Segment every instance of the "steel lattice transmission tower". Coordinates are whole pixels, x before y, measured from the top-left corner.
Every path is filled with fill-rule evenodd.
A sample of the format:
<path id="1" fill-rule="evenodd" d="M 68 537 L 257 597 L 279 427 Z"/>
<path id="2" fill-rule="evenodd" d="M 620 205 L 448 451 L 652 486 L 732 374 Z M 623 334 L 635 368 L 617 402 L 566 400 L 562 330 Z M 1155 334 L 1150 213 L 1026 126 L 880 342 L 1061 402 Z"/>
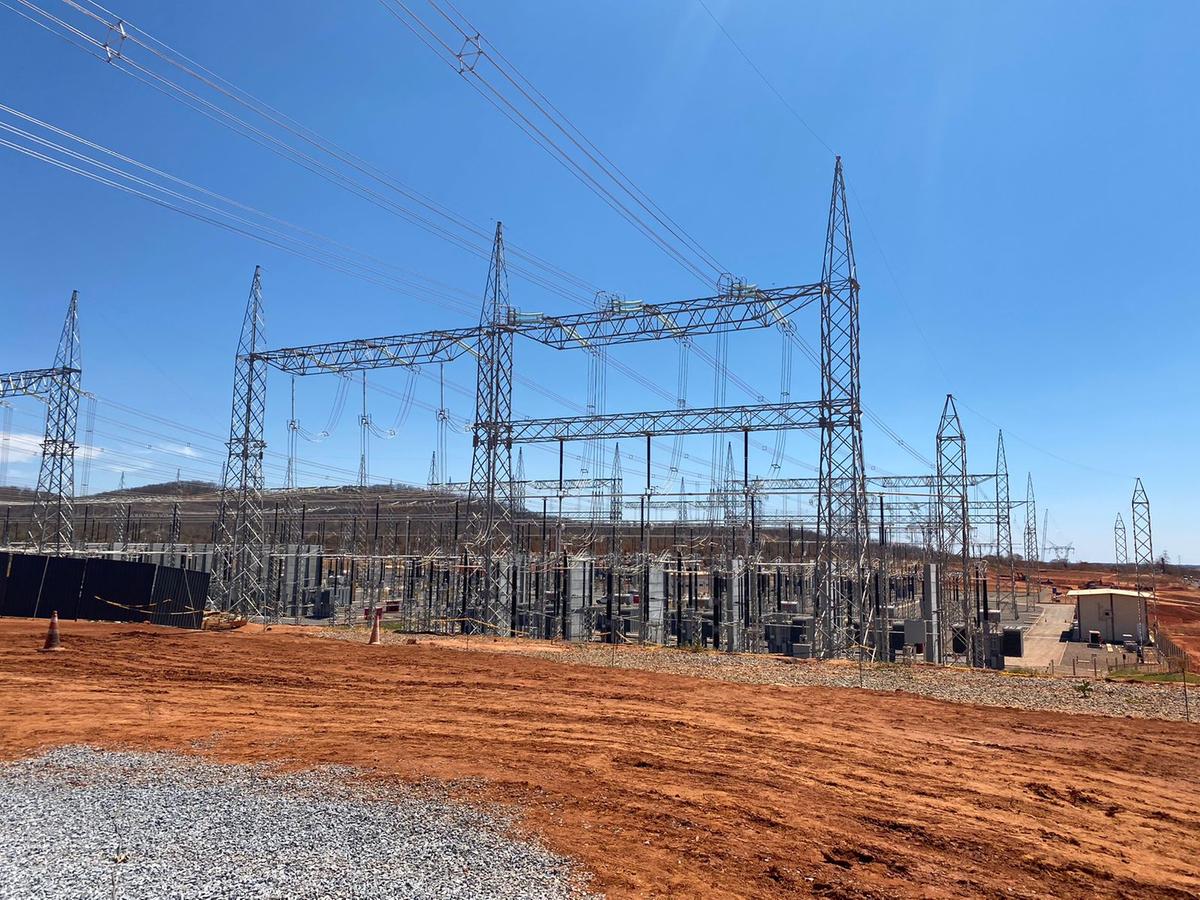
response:
<path id="1" fill-rule="evenodd" d="M 78 324 L 78 292 L 72 292 L 53 366 L 53 375 L 48 379 L 45 394 L 47 410 L 31 537 L 39 549 L 57 555 L 70 551 L 73 543 L 74 478 L 75 442 L 79 399 L 81 392 L 81 360 Z"/>
<path id="2" fill-rule="evenodd" d="M 485 621 L 498 627 L 504 622 L 508 604 L 502 595 L 508 580 L 498 575 L 497 567 L 505 562 L 513 543 L 512 448 L 511 432 L 512 408 L 513 332 L 508 328 L 509 294 L 505 262 L 502 223 L 497 222 L 477 345 L 477 384 L 472 463 L 468 493 L 469 525 L 468 540 L 480 562 L 481 572 L 477 596 Z"/>
<path id="3" fill-rule="evenodd" d="M 1040 578 L 1040 554 L 1037 533 L 1037 522 L 1036 505 L 1031 472 L 1027 477 L 1026 518 L 1024 532 L 1024 555 L 1026 582 L 1026 593 L 1028 597 L 1030 587 L 1036 587 L 1040 598 L 1040 584 L 1035 584 Z"/>
<path id="4" fill-rule="evenodd" d="M 1140 593 L 1144 592 L 1150 594 L 1152 614 L 1149 618 L 1145 616 L 1145 601 L 1140 602 L 1143 621 L 1153 620 L 1153 630 L 1157 629 L 1157 616 L 1155 588 L 1154 559 L 1149 501 L 1140 477 L 1135 484 L 1131 502 L 1132 516 L 1131 521 L 1134 547 L 1135 581 L 1136 590 Z M 1138 636 L 1144 640 L 1147 635 Z"/>
<path id="5" fill-rule="evenodd" d="M 859 292 L 841 156 L 836 159 L 821 280 L 821 451 L 818 508 L 818 540 L 816 634 L 814 652 L 824 656 L 844 655 L 853 643 L 862 642 L 870 628 L 865 598 L 869 561 L 867 507 L 861 416 Z M 854 638 L 849 632 L 856 623 L 860 633 Z"/>
<path id="6" fill-rule="evenodd" d="M 264 482 L 263 467 L 266 365 L 258 358 L 263 336 L 261 268 L 256 266 L 240 335 L 234 375 L 234 391 L 227 459 L 224 468 L 218 523 L 218 542 L 215 546 L 209 604 L 219 609 L 246 616 L 262 613 L 266 605 L 267 581 L 263 494 Z"/>
<path id="7" fill-rule="evenodd" d="M 1114 525 L 1115 560 L 1119 571 L 1121 567 L 1128 567 L 1128 543 L 1126 527 L 1122 516 L 1118 512 Z"/>
<path id="8" fill-rule="evenodd" d="M 112 523 L 113 549 L 120 554 L 119 558 L 124 559 L 128 548 L 128 539 L 127 528 L 131 514 L 131 504 L 125 500 L 126 482 L 126 474 L 123 470 L 120 474 L 117 491 L 121 498 L 112 508 Z"/>
<path id="9" fill-rule="evenodd" d="M 610 470 L 612 493 L 610 502 L 609 519 L 610 523 L 617 523 L 623 520 L 623 501 L 624 497 L 622 464 L 619 443 L 615 443 L 614 447 L 611 470 Z"/>
<path id="10" fill-rule="evenodd" d="M 976 646 L 974 622 L 969 602 L 970 580 L 970 526 L 966 442 L 952 393 L 948 394 L 942 412 L 936 437 L 938 550 L 942 569 L 943 584 L 949 586 L 952 567 L 957 562 L 960 576 L 958 614 L 967 629 L 969 658 L 974 659 Z M 944 649 L 949 616 L 942 616 Z M 949 592 L 943 591 L 944 603 L 949 599 Z"/>
<path id="11" fill-rule="evenodd" d="M 1011 525 L 1011 501 L 1008 468 L 1002 430 L 998 432 L 996 462 L 996 547 L 1001 581 L 1007 580 L 1006 594 L 1013 604 L 1014 614 L 1016 616 L 1016 577 Z M 1002 596 L 997 606 L 1002 606 Z"/>

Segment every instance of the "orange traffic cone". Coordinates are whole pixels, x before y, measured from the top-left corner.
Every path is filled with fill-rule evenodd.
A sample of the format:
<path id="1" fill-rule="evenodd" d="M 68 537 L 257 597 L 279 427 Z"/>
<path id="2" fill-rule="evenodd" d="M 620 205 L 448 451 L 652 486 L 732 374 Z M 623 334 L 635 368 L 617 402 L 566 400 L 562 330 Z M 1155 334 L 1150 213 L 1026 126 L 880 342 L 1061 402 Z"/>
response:
<path id="1" fill-rule="evenodd" d="M 57 612 L 53 610 L 44 646 L 39 652 L 56 651 L 61 651 L 64 649 L 61 645 L 59 632 Z"/>
<path id="2" fill-rule="evenodd" d="M 368 645 L 376 645 L 381 644 L 380 627 L 383 611 L 382 609 L 376 608 Z"/>

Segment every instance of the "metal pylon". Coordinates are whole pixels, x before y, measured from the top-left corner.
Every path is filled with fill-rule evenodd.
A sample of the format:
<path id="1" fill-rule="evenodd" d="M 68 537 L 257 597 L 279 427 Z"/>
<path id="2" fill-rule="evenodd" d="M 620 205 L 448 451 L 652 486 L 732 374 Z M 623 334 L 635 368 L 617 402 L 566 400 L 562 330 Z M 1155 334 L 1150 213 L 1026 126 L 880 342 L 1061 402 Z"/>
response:
<path id="1" fill-rule="evenodd" d="M 518 448 L 517 460 L 515 470 L 515 479 L 513 489 L 513 496 L 515 507 L 518 511 L 524 512 L 527 501 L 527 487 L 525 469 L 522 449 Z"/>
<path id="2" fill-rule="evenodd" d="M 1037 513 L 1032 476 L 1030 472 L 1027 476 L 1026 517 L 1024 532 L 1024 558 L 1026 581 L 1026 591 L 1027 597 L 1031 587 L 1036 590 L 1040 601 L 1040 553 L 1037 530 Z"/>
<path id="3" fill-rule="evenodd" d="M 472 545 L 481 570 L 475 593 L 476 605 L 485 621 L 504 634 L 509 630 L 507 593 L 509 586 L 506 570 L 513 542 L 512 451 L 511 433 L 512 397 L 513 333 L 508 327 L 509 293 L 504 256 L 502 223 L 498 221 L 480 322 L 481 332 L 477 347 L 477 386 L 472 463 L 468 493 L 469 522 L 468 541 Z"/>
<path id="4" fill-rule="evenodd" d="M 841 157 L 836 159 L 821 282 L 821 346 L 822 406 L 821 451 L 818 508 L 818 555 L 814 653 L 823 656 L 845 655 L 871 631 L 870 610 L 865 602 L 868 562 L 868 522 L 861 419 L 859 292 Z M 849 416 L 834 413 L 844 408 Z"/>
<path id="5" fill-rule="evenodd" d="M 289 553 L 289 545 L 295 545 L 297 551 L 291 556 L 290 593 L 286 600 L 289 614 L 299 617 L 299 591 L 301 560 L 301 546 L 304 540 L 302 520 L 303 516 L 297 500 L 298 441 L 300 426 L 296 411 L 296 384 L 293 376 L 290 386 L 290 412 L 288 422 L 288 454 L 285 478 L 284 513 L 281 533 L 276 536 L 275 544 L 281 545 L 285 559 Z M 278 620 L 280 614 L 279 603 L 282 598 L 276 598 L 273 620 Z"/>
<path id="6" fill-rule="evenodd" d="M 1114 525 L 1115 561 L 1119 572 L 1120 568 L 1128 565 L 1128 543 L 1126 527 L 1122 516 L 1118 512 Z"/>
<path id="7" fill-rule="evenodd" d="M 1011 500 L 1009 478 L 1003 434 L 1000 430 L 997 441 L 996 470 L 996 549 L 1000 580 L 1007 583 L 1004 593 L 1012 604 L 1015 617 L 1017 615 L 1016 600 L 1016 576 L 1011 527 Z M 998 608 L 1003 608 L 1004 595 L 997 604 Z"/>
<path id="8" fill-rule="evenodd" d="M 1150 506 L 1148 498 L 1140 478 L 1136 480 L 1131 502 L 1136 591 L 1150 594 L 1150 616 L 1146 615 L 1146 605 L 1144 601 L 1139 602 L 1143 622 L 1151 622 L 1151 633 L 1157 629 L 1156 591 L 1150 510 Z M 1138 639 L 1145 640 L 1147 635 L 1142 633 Z M 1138 628 L 1142 628 L 1141 621 Z"/>
<path id="9" fill-rule="evenodd" d="M 210 607 L 245 616 L 261 614 L 266 607 L 268 574 L 266 566 L 265 531 L 263 507 L 263 472 L 266 364 L 257 357 L 263 339 L 263 311 L 260 267 L 256 267 L 244 317 L 235 364 L 233 400 L 227 460 L 224 466 L 220 506 L 218 516 L 218 541 L 215 548 L 209 597 Z"/>
<path id="10" fill-rule="evenodd" d="M 948 394 L 942 412 L 936 437 L 938 546 L 943 584 L 949 587 L 951 573 L 958 567 L 960 580 L 958 608 L 956 612 L 967 629 L 968 659 L 974 664 L 976 660 L 977 637 L 971 601 L 970 528 L 966 442 L 952 393 Z M 950 653 L 953 648 L 945 642 L 950 623 L 947 616 L 943 616 L 943 655 Z M 949 599 L 949 591 L 943 589 L 942 596 Z"/>
<path id="11" fill-rule="evenodd" d="M 611 486 L 612 494 L 610 500 L 609 523 L 617 523 L 621 521 L 623 516 L 623 501 L 624 497 L 622 464 L 619 443 L 616 443 L 614 447 L 611 470 Z"/>
<path id="12" fill-rule="evenodd" d="M 126 483 L 125 471 L 121 471 L 117 491 L 121 497 L 120 501 L 112 506 L 112 546 L 115 553 L 119 555 L 115 558 L 125 559 L 128 549 L 129 538 L 128 529 L 131 516 L 131 504 L 125 499 Z"/>
<path id="13" fill-rule="evenodd" d="M 78 292 L 72 292 L 53 367 L 54 373 L 46 392 L 47 409 L 31 537 L 41 551 L 56 555 L 70 552 L 73 542 L 74 475 L 75 441 L 79 398 L 81 391 L 81 361 L 78 325 Z"/>

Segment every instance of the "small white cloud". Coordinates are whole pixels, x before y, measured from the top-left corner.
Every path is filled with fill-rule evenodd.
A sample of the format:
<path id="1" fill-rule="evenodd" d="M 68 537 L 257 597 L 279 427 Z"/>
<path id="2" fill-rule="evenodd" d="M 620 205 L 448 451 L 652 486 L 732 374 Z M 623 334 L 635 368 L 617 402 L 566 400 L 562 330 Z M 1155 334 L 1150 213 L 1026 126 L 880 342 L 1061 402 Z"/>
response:
<path id="1" fill-rule="evenodd" d="M 5 445 L 8 452 L 8 459 L 10 463 L 19 463 L 41 458 L 42 435 L 15 432 L 10 434 L 6 440 L 0 436 L 0 455 L 4 452 Z"/>
<path id="2" fill-rule="evenodd" d="M 38 434 L 14 432 L 9 435 L 7 441 L 0 435 L 0 456 L 6 443 L 8 452 L 7 457 L 10 465 L 18 465 L 23 462 L 27 462 L 41 459 L 43 435 Z M 94 459 L 101 454 L 103 448 L 77 446 L 75 456 L 77 460 Z"/>
<path id="3" fill-rule="evenodd" d="M 198 458 L 201 454 L 197 451 L 189 444 L 164 444 L 153 448 L 159 452 L 191 458 Z"/>

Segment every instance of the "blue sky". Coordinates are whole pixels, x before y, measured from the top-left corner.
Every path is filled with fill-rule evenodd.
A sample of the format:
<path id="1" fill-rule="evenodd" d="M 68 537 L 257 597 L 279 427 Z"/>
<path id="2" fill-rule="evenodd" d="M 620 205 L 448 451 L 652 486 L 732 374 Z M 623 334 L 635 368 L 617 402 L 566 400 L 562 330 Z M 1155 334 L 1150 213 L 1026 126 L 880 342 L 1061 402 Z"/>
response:
<path id="1" fill-rule="evenodd" d="M 958 397 L 972 470 L 991 468 L 997 425 L 1005 428 L 1014 499 L 1031 471 L 1053 543 L 1072 543 L 1086 558 L 1112 558 L 1112 518 L 1128 511 L 1134 476 L 1143 477 L 1153 505 L 1156 549 L 1195 563 L 1200 549 L 1194 457 L 1198 376 L 1196 353 L 1200 178 L 1196 168 L 1199 7 L 1193 3 L 708 3 L 714 13 L 818 136 L 815 140 L 749 68 L 696 1 L 573 4 L 461 2 L 460 8 L 570 119 L 729 270 L 765 286 L 818 280 L 833 159 L 825 143 L 845 157 L 862 290 L 863 399 L 873 412 L 930 459 L 945 393 Z M 233 354 L 253 266 L 263 265 L 269 344 L 280 346 L 470 324 L 470 311 L 394 292 L 119 193 L 0 147 L 1 370 L 49 365 L 69 291 L 80 290 L 86 387 L 99 396 L 91 489 L 163 480 L 181 466 L 184 476 L 216 478 L 228 416 Z M 502 218 L 508 238 L 597 286 L 636 298 L 668 300 L 708 293 L 474 93 L 375 1 L 165 4 L 124 0 L 113 12 L 489 230 Z M 286 161 L 0 8 L 0 103 L 461 290 L 480 299 L 486 263 Z M 437 375 L 417 378 L 412 405 L 396 438 L 371 442 L 374 478 L 424 482 L 433 446 Z M 519 347 L 518 414 L 569 414 L 571 409 L 530 387 L 531 382 L 584 406 L 587 361 Z M 331 438 L 318 445 L 301 442 L 302 482 L 352 481 L 358 464 L 357 389 Z M 780 392 L 780 338 L 767 332 L 731 339 L 730 360 L 739 377 L 771 400 Z M 667 471 L 671 442 L 656 446 L 656 482 L 706 480 L 713 446 L 708 438 L 686 443 L 679 473 Z M 675 394 L 674 348 L 621 350 L 617 359 Z M 383 427 L 394 420 L 409 378 L 390 371 L 370 376 L 370 413 Z M 298 416 L 312 432 L 324 425 L 337 389 L 328 378 L 297 384 Z M 865 438 L 869 467 L 907 473 L 920 465 L 869 421 Z M 610 411 L 672 405 L 613 370 L 606 397 Z M 272 377 L 268 434 L 272 451 L 285 451 L 289 381 Z M 466 360 L 446 367 L 448 407 L 467 418 L 474 372 Z M 563 299 L 514 277 L 512 302 L 525 310 L 574 311 Z M 789 437 L 782 474 L 812 475 L 818 444 L 802 433 Z M 689 402 L 711 402 L 713 372 L 697 357 L 690 362 Z M 797 354 L 791 396 L 818 397 L 817 370 Z M 467 477 L 469 437 L 451 432 L 448 468 L 455 479 Z M 554 448 L 526 452 L 530 476 L 557 473 Z M 25 400 L 15 410 L 14 431 L 38 432 L 40 408 Z M 14 454 L 11 480 L 32 483 L 33 463 Z M 626 446 L 626 476 L 642 471 L 641 447 Z M 817 318 L 800 314 L 799 331 L 817 344 Z M 769 475 L 770 453 L 755 449 L 752 470 Z M 281 483 L 282 460 L 272 457 L 268 480 Z"/>

